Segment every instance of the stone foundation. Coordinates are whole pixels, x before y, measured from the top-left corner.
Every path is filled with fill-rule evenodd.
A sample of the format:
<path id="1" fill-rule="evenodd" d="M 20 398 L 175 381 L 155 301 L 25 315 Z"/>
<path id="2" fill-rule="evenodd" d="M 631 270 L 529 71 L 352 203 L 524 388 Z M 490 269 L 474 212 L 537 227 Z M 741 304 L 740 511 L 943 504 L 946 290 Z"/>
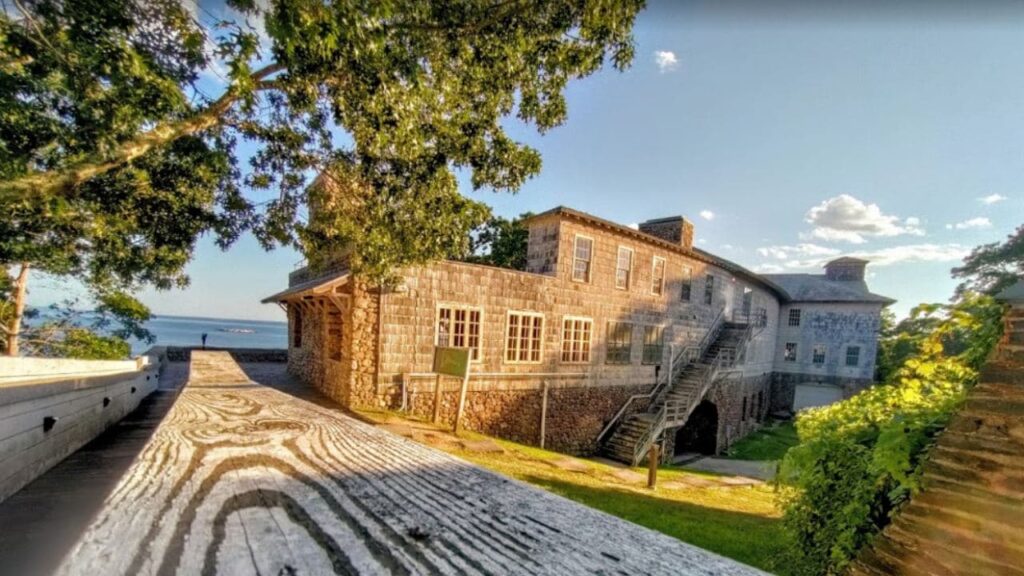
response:
<path id="1" fill-rule="evenodd" d="M 548 391 L 547 417 L 544 444 L 545 448 L 565 453 L 586 455 L 597 451 L 596 439 L 602 429 L 630 396 L 649 392 L 650 386 L 593 387 L 579 386 L 551 386 Z M 467 394 L 463 425 L 466 429 L 530 445 L 540 445 L 543 388 L 539 387 L 497 390 L 469 390 Z M 431 419 L 434 411 L 434 393 L 432 384 L 408 394 L 406 410 L 414 416 Z M 442 385 L 441 419 L 444 425 L 453 426 L 457 408 L 459 383 L 452 378 Z M 400 396 L 387 396 L 388 408 L 397 409 L 401 404 Z M 643 403 L 636 403 L 635 410 L 644 409 Z"/>

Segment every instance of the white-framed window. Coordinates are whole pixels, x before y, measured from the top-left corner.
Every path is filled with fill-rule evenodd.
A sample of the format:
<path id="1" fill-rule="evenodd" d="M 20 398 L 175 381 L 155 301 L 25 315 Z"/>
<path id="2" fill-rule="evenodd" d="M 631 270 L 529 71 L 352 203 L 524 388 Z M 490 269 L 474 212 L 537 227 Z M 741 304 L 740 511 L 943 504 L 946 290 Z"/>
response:
<path id="1" fill-rule="evenodd" d="M 574 251 L 572 277 L 573 281 L 589 283 L 591 279 L 593 251 L 593 239 L 582 235 L 576 235 L 574 241 Z"/>
<path id="2" fill-rule="evenodd" d="M 509 311 L 507 319 L 505 358 L 505 363 L 540 363 L 542 358 L 544 318 L 543 314 L 533 312 L 515 311 Z"/>
<path id="3" fill-rule="evenodd" d="M 714 282 L 715 278 L 712 274 L 707 274 L 706 276 L 704 298 L 704 304 L 709 306 L 713 304 L 714 288 Z"/>
<path id="4" fill-rule="evenodd" d="M 797 362 L 797 354 L 798 350 L 797 343 L 791 342 L 787 342 L 784 346 L 784 362 Z"/>
<path id="5" fill-rule="evenodd" d="M 812 363 L 817 365 L 821 365 L 825 363 L 827 347 L 823 344 L 816 344 L 812 349 Z"/>
<path id="6" fill-rule="evenodd" d="M 642 364 L 660 364 L 663 358 L 664 344 L 664 326 L 644 326 L 644 339 L 642 355 Z"/>
<path id="7" fill-rule="evenodd" d="M 469 348 L 471 361 L 478 362 L 481 358 L 481 340 L 482 310 L 478 308 L 459 305 L 443 304 L 438 306 L 437 310 L 436 335 L 435 342 L 437 346 L 465 348 Z"/>
<path id="8" fill-rule="evenodd" d="M 846 350 L 846 354 L 845 365 L 851 367 L 855 367 L 859 365 L 860 353 L 861 349 L 860 346 L 848 346 Z"/>
<path id="9" fill-rule="evenodd" d="M 680 296 L 682 301 L 688 302 L 691 301 L 692 293 L 692 268 L 689 266 L 683 266 L 681 280 L 681 291 Z"/>
<path id="10" fill-rule="evenodd" d="M 621 322 L 609 321 L 607 325 L 607 338 L 606 363 L 611 364 L 629 364 L 631 361 L 632 339 L 632 324 Z"/>
<path id="11" fill-rule="evenodd" d="M 631 248 L 619 245 L 618 249 L 616 266 L 615 287 L 622 290 L 628 290 L 631 284 L 632 277 L 633 259 L 634 252 Z"/>
<path id="12" fill-rule="evenodd" d="M 589 318 L 565 316 L 563 320 L 562 347 L 561 359 L 562 363 L 589 363 L 591 358 L 591 345 L 593 329 L 593 320 Z"/>
<path id="13" fill-rule="evenodd" d="M 793 327 L 799 327 L 801 322 L 801 309 L 797 308 L 791 308 L 788 313 L 788 326 Z"/>
<path id="14" fill-rule="evenodd" d="M 652 262 L 652 278 L 651 293 L 655 295 L 662 295 L 664 291 L 665 277 L 665 270 L 666 262 L 664 258 L 655 255 Z"/>

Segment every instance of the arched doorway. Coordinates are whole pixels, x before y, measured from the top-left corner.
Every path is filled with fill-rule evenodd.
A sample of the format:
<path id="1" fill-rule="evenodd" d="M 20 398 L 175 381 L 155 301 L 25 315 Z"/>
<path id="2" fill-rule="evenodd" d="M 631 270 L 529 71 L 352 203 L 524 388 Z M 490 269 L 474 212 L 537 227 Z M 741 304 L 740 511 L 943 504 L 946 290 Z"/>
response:
<path id="1" fill-rule="evenodd" d="M 717 450 L 718 414 L 717 408 L 712 402 L 704 400 L 692 412 L 685 425 L 679 428 L 676 433 L 674 451 L 675 455 L 687 453 L 697 453 L 707 455 L 715 455 Z"/>

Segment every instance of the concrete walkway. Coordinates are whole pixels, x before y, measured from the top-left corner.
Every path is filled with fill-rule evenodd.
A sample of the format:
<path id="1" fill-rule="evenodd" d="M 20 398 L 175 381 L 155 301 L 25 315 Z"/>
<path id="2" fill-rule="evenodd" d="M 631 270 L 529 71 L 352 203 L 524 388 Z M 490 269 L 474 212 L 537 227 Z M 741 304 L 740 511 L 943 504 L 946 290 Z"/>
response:
<path id="1" fill-rule="evenodd" d="M 492 473 L 438 451 L 358 421 L 336 410 L 254 383 L 226 352 L 195 352 L 190 380 L 165 420 L 57 572 L 61 574 L 465 574 L 755 574 L 756 570 L 573 502 Z"/>
<path id="2" fill-rule="evenodd" d="M 682 466 L 685 469 L 761 480 L 768 481 L 774 478 L 778 465 L 777 461 L 738 460 L 712 457 L 705 457 Z"/>

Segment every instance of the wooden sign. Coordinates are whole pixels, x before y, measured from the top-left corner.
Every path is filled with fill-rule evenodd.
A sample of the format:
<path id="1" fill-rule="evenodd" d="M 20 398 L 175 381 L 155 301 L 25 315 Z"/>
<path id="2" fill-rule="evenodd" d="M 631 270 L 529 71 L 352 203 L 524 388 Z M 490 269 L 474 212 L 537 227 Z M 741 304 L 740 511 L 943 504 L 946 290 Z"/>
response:
<path id="1" fill-rule="evenodd" d="M 438 374 L 463 378 L 469 373 L 470 353 L 469 348 L 435 347 L 435 352 L 433 366 L 433 372 Z"/>
<path id="2" fill-rule="evenodd" d="M 439 424 L 441 417 L 441 406 L 442 398 L 441 379 L 442 375 L 457 377 L 462 379 L 453 431 L 457 435 L 459 434 L 463 415 L 468 385 L 470 364 L 470 350 L 467 348 L 435 347 L 433 370 L 437 375 L 435 382 L 434 417 L 435 424 Z"/>

